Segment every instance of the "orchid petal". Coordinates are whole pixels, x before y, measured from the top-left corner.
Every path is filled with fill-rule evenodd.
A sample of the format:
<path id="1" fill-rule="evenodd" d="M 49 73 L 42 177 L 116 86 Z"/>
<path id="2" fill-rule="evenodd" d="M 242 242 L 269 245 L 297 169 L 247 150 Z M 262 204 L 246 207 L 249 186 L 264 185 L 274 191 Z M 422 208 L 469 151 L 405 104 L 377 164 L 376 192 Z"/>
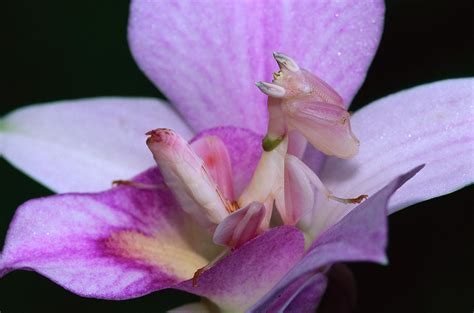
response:
<path id="1" fill-rule="evenodd" d="M 324 267 L 338 262 L 351 261 L 368 261 L 382 263 L 386 263 L 385 249 L 387 242 L 387 224 L 386 209 L 389 198 L 397 189 L 420 170 L 422 165 L 395 179 L 367 200 L 358 206 L 337 223 L 328 229 L 313 243 L 308 252 L 293 268 L 290 272 L 275 285 L 270 292 L 260 299 L 251 309 L 256 310 L 272 306 L 274 303 L 282 301 L 282 295 L 288 296 L 285 290 L 296 282 L 301 280 L 318 271 L 323 271 Z"/>
<path id="2" fill-rule="evenodd" d="M 217 244 L 224 245 L 233 248 L 237 248 L 246 242 L 255 237 L 264 231 L 262 224 L 267 214 L 267 210 L 263 204 L 258 202 L 254 202 L 244 207 L 239 209 L 228 216 L 217 226 L 213 236 L 213 241 Z"/>
<path id="3" fill-rule="evenodd" d="M 333 1 L 329 0 L 315 1 L 218 1 L 142 1 L 136 0 L 132 2 L 129 24 L 129 41 L 133 55 L 143 71 L 178 108 L 196 131 L 217 126 L 236 126 L 248 128 L 260 134 L 265 132 L 267 115 L 264 95 L 252 84 L 257 81 L 270 80 L 271 71 L 278 69 L 271 57 L 273 51 L 280 51 L 292 56 L 304 68 L 318 75 L 338 92 L 347 105 L 362 83 L 379 42 L 383 25 L 384 1 Z"/>
<path id="4" fill-rule="evenodd" d="M 163 102 L 154 99 L 138 98 L 96 98 L 90 99 L 63 101 L 26 107 L 17 110 L 4 117 L 0 122 L 0 154 L 14 165 L 55 192 L 92 192 L 110 188 L 113 180 L 120 179 L 127 179 L 152 166 L 154 162 L 144 143 L 145 139 L 145 132 L 158 126 L 172 127 L 187 139 L 193 134 L 179 116 Z"/>
<path id="5" fill-rule="evenodd" d="M 191 145 L 191 147 L 204 162 L 204 164 L 210 175 L 216 183 L 223 195 L 228 199 L 232 201 L 235 200 L 232 178 L 232 170 L 230 157 L 227 148 L 220 138 L 215 136 L 206 136 L 194 141 Z"/>
<path id="6" fill-rule="evenodd" d="M 215 303 L 225 311 L 236 312 L 242 312 L 266 293 L 283 277 L 302 256 L 304 252 L 304 240 L 301 232 L 292 227 L 282 226 L 268 231 L 248 242 L 225 257 L 215 265 L 201 275 L 197 286 L 193 287 L 190 280 L 181 284 L 176 288 L 206 297 Z"/>
<path id="7" fill-rule="evenodd" d="M 309 279 L 305 281 L 299 289 L 282 309 L 286 312 L 306 312 L 308 313 L 315 312 L 315 310 L 318 306 L 324 294 L 326 287 L 327 283 L 327 279 L 324 274 L 318 273 L 313 276 Z"/>
<path id="8" fill-rule="evenodd" d="M 360 153 L 351 160 L 342 161 L 332 158 L 328 159 L 320 177 L 329 189 L 339 196 L 349 196 L 355 193 L 373 194 L 378 187 L 386 183 L 390 177 L 403 172 L 417 164 L 426 163 L 426 168 L 405 186 L 389 201 L 389 214 L 418 202 L 449 193 L 474 182 L 474 104 L 473 93 L 474 79 L 454 79 L 424 85 L 400 92 L 379 100 L 355 113 L 351 120 L 354 129 L 361 141 Z M 325 199 L 317 199 L 318 206 L 324 206 L 327 210 L 315 216 L 315 228 L 322 230 L 323 226 L 332 223 L 354 207 L 335 203 L 327 203 Z"/>
<path id="9" fill-rule="evenodd" d="M 261 145 L 262 143 L 262 136 L 258 135 L 252 131 L 246 129 L 234 127 L 218 127 L 201 132 L 192 139 L 191 144 L 203 137 L 214 136 L 222 140 L 226 147 L 230 158 L 233 171 L 233 181 L 235 194 L 239 195 L 248 184 L 250 181 L 260 159 L 262 151 Z"/>
<path id="10" fill-rule="evenodd" d="M 66 194 L 28 201 L 18 209 L 9 230 L 3 252 L 0 258 L 0 275 L 15 269 L 26 269 L 33 270 L 49 278 L 65 288 L 81 296 L 111 299 L 124 299 L 136 297 L 176 284 L 193 276 L 195 270 L 205 265 L 219 253 L 206 234 L 176 204 L 169 190 L 165 189 L 148 190 L 125 186 L 121 186 L 105 192 L 94 194 Z M 162 179 L 156 167 L 139 176 L 135 181 L 147 184 L 161 184 Z"/>
<path id="11" fill-rule="evenodd" d="M 309 313 L 314 311 L 317 307 L 324 293 L 326 287 L 327 281 L 325 274 L 319 273 L 313 275 L 309 275 L 309 278 L 303 277 L 286 286 L 282 293 L 277 296 L 272 303 L 264 306 L 256 305 L 252 306 L 246 313 L 275 312 L 281 313 L 286 312 L 305 312 Z"/>

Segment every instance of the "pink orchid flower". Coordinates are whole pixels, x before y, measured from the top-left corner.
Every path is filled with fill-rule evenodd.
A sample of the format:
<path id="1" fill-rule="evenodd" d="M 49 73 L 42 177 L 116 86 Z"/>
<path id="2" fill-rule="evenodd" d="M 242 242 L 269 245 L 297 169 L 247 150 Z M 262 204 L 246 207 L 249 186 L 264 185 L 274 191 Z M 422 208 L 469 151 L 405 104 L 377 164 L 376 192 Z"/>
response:
<path id="1" fill-rule="evenodd" d="M 241 195 L 251 181 L 262 153 L 262 139 L 267 132 L 268 118 L 266 99 L 253 83 L 268 80 L 276 69 L 270 54 L 274 51 L 284 51 L 303 68 L 320 77 L 342 97 L 322 97 L 323 101 L 346 107 L 362 83 L 381 36 L 384 8 L 382 1 L 354 2 L 350 1 L 248 2 L 209 1 L 200 5 L 184 2 L 132 1 L 129 29 L 129 40 L 135 59 L 145 73 L 168 97 L 180 114 L 158 99 L 99 98 L 32 106 L 15 111 L 3 118 L 0 134 L 0 152 L 4 158 L 56 192 L 78 192 L 31 200 L 19 208 L 11 224 L 0 260 L 0 275 L 16 269 L 30 269 L 42 274 L 69 290 L 82 296 L 111 299 L 133 298 L 164 288 L 175 288 L 196 294 L 211 300 L 182 307 L 176 311 L 204 311 L 217 308 L 226 311 L 272 312 L 277 311 L 310 311 L 316 307 L 323 296 L 332 264 L 348 261 L 369 261 L 386 263 L 385 249 L 387 241 L 386 216 L 409 205 L 459 189 L 473 182 L 472 79 L 454 79 L 421 86 L 383 98 L 355 113 L 351 118 L 352 129 L 360 142 L 358 153 L 350 159 L 326 158 L 296 135 L 290 135 L 289 149 L 309 166 L 335 195 L 346 197 L 367 193 L 370 197 L 360 205 L 345 204 L 320 196 L 315 197 L 314 204 L 295 226 L 274 227 L 241 244 L 225 256 L 216 260 L 223 249 L 212 241 L 212 234 L 192 214 L 181 209 L 180 200 L 169 188 L 146 189 L 135 186 L 119 186 L 105 191 L 115 179 L 132 177 L 141 172 L 133 181 L 144 186 L 163 186 L 163 178 L 154 161 L 142 139 L 145 132 L 161 127 L 171 128 L 187 140 L 196 141 L 217 138 L 226 149 L 232 171 L 231 186 L 223 192 L 230 197 Z M 191 279 L 197 270 L 207 266 L 195 286 Z M 308 129 L 292 122 L 292 127 L 304 134 Z M 420 164 L 426 165 L 415 177 L 407 182 L 420 168 Z M 304 233 L 310 246 L 305 250 Z"/>

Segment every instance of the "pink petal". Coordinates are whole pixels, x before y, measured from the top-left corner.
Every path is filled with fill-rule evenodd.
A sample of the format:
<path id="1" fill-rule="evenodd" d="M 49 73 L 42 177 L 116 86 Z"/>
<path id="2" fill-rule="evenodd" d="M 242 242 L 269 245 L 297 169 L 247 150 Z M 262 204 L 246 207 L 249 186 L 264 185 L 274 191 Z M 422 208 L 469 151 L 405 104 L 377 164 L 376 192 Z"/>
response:
<path id="1" fill-rule="evenodd" d="M 214 243 L 230 247 L 231 248 L 237 248 L 246 242 L 255 237 L 264 231 L 262 224 L 267 214 L 267 210 L 263 204 L 258 202 L 254 202 L 243 208 L 239 209 L 228 216 L 218 225 L 214 233 L 213 238 Z"/>
<path id="2" fill-rule="evenodd" d="M 169 1 L 136 1 L 132 2 L 129 24 L 129 40 L 133 55 L 141 68 L 178 108 L 196 130 L 225 125 L 237 126 L 251 129 L 260 134 L 265 133 L 267 115 L 264 97 L 253 84 L 257 81 L 270 81 L 272 71 L 278 70 L 271 53 L 276 50 L 292 56 L 304 68 L 314 73 L 327 82 L 349 103 L 363 81 L 378 44 L 382 30 L 384 9 L 383 1 L 333 1 L 329 0 L 313 1 L 229 1 L 211 0 L 202 2 L 188 1 L 173 2 Z"/>
<path id="3" fill-rule="evenodd" d="M 368 261 L 382 263 L 386 263 L 385 249 L 387 242 L 387 204 L 390 197 L 397 189 L 420 170 L 422 166 L 416 168 L 405 174 L 396 178 L 370 198 L 358 206 L 337 223 L 324 232 L 312 245 L 305 256 L 273 287 L 271 291 L 259 300 L 252 308 L 255 312 L 282 302 L 284 297 L 292 296 L 285 291 L 294 287 L 294 284 L 304 284 L 305 278 L 310 279 L 314 273 L 325 271 L 325 267 L 337 262 L 354 261 Z"/>
<path id="4" fill-rule="evenodd" d="M 209 129 L 200 133 L 193 138 L 191 144 L 203 137 L 212 136 L 220 138 L 227 148 L 233 171 L 233 181 L 235 193 L 238 196 L 248 184 L 256 168 L 262 152 L 262 137 L 251 131 L 246 129 L 234 127 L 217 127 L 219 128 Z"/>
<path id="5" fill-rule="evenodd" d="M 175 112 L 160 100 L 141 98 L 97 98 L 90 99 L 64 101 L 21 108 L 4 117 L 1 121 L 3 125 L 0 131 L 0 154 L 17 167 L 56 192 L 87 192 L 103 190 L 111 187 L 112 180 L 127 179 L 155 164 L 145 144 L 145 132 L 158 126 L 172 128 L 188 139 L 192 134 L 188 127 Z"/>
<path id="6" fill-rule="evenodd" d="M 402 173 L 417 164 L 426 163 L 426 168 L 407 184 L 390 200 L 389 212 L 394 212 L 415 203 L 455 191 L 474 181 L 474 134 L 473 79 L 454 79 L 424 85 L 400 92 L 377 101 L 357 112 L 352 118 L 352 125 L 361 142 L 359 154 L 352 159 L 343 161 L 332 158 L 328 159 L 321 177 L 329 189 L 339 196 L 349 196 L 355 194 L 372 194 L 381 186 L 387 183 L 390 177 Z M 334 203 L 328 204 L 319 203 L 319 205 L 329 205 L 326 211 L 332 214 L 316 216 L 316 227 L 320 229 L 324 223 L 335 221 L 353 207 Z"/>
<path id="7" fill-rule="evenodd" d="M 194 287 L 190 281 L 180 284 L 177 288 L 196 294 L 207 297 L 225 311 L 236 312 L 244 311 L 272 288 L 292 267 L 301 257 L 304 251 L 304 241 L 302 233 L 293 227 L 284 226 L 275 228 L 248 242 L 234 251 L 200 276 L 198 286 Z"/>
<path id="8" fill-rule="evenodd" d="M 231 160 L 230 159 L 229 153 L 225 145 L 219 137 L 213 136 L 206 136 L 194 141 L 191 145 L 192 148 L 196 153 L 204 162 L 206 168 L 213 179 L 225 197 L 231 201 L 235 200 L 234 190 L 233 189 Z"/>
<path id="9" fill-rule="evenodd" d="M 193 276 L 195 270 L 203 266 L 218 253 L 207 234 L 199 230 L 189 217 L 177 205 L 168 189 L 147 190 L 130 187 L 118 187 L 105 192 L 94 194 L 67 194 L 32 200 L 26 203 L 19 208 L 9 229 L 4 249 L 0 258 L 0 275 L 15 269 L 26 269 L 35 271 L 49 278 L 69 290 L 82 296 L 112 299 L 123 299 L 137 297 L 160 289 L 169 287 Z M 156 169 L 152 169 L 139 176 L 137 181 L 149 184 L 162 184 L 162 178 Z"/>

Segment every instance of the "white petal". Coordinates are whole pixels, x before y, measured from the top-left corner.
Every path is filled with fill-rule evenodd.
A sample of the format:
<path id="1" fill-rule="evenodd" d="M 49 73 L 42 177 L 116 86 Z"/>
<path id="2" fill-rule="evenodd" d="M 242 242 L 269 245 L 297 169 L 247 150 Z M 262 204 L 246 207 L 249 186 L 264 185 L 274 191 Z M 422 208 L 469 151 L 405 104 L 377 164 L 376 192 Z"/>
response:
<path id="1" fill-rule="evenodd" d="M 424 85 L 394 94 L 379 100 L 357 112 L 352 118 L 352 125 L 361 142 L 359 154 L 350 160 L 329 159 L 323 169 L 321 178 L 329 189 L 339 196 L 351 196 L 355 194 L 372 194 L 392 178 L 420 164 L 426 164 L 425 168 L 414 178 L 401 188 L 390 200 L 388 210 L 392 213 L 415 203 L 455 191 L 474 181 L 474 111 L 473 94 L 474 80 L 470 78 L 448 80 Z M 335 203 L 325 203 L 325 199 L 318 199 L 320 210 L 315 216 L 316 231 L 321 230 L 348 212 L 354 206 L 342 205 Z"/>
<path id="2" fill-rule="evenodd" d="M 28 106 L 17 110 L 4 117 L 0 122 L 0 154 L 15 166 L 54 191 L 59 192 L 67 192 L 71 191 L 84 192 L 96 191 L 108 189 L 114 179 L 127 179 L 154 165 L 153 159 L 145 144 L 145 132 L 158 127 L 166 127 L 174 129 L 188 140 L 192 135 L 190 129 L 174 111 L 165 103 L 155 99 L 137 98 L 95 98 L 89 99 L 75 100 Z"/>

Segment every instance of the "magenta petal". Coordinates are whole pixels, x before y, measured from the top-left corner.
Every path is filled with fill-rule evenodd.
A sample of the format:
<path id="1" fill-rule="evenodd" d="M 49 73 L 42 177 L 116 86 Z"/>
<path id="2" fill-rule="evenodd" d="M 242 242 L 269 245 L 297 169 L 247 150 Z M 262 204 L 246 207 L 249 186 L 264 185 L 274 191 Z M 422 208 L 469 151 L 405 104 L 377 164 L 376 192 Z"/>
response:
<path id="1" fill-rule="evenodd" d="M 115 299 L 123 299 L 136 297 L 170 286 L 192 277 L 195 270 L 203 266 L 215 255 L 213 250 L 207 249 L 206 244 L 210 244 L 210 237 L 198 231 L 191 219 L 178 208 L 169 191 L 165 189 L 145 190 L 132 187 L 118 187 L 108 191 L 96 194 L 67 194 L 32 200 L 26 203 L 19 208 L 9 229 L 4 249 L 0 258 L 0 275 L 16 269 L 26 269 L 35 271 L 49 278 L 70 291 L 88 297 Z M 153 169 L 138 177 L 138 181 L 149 184 L 159 184 L 163 181 L 157 170 Z"/>
<path id="2" fill-rule="evenodd" d="M 252 131 L 246 129 L 234 127 L 219 127 L 217 128 L 209 129 L 198 134 L 190 141 L 193 143 L 200 138 L 208 136 L 215 136 L 220 138 L 226 146 L 231 161 L 233 176 L 233 181 L 235 193 L 238 196 L 248 184 L 256 168 L 262 152 L 262 136 L 258 135 Z"/>
<path id="3" fill-rule="evenodd" d="M 313 244 L 308 252 L 296 266 L 267 294 L 252 308 L 256 310 L 272 306 L 274 303 L 282 301 L 282 295 L 289 296 L 284 292 L 289 286 L 315 272 L 322 271 L 325 266 L 338 262 L 351 261 L 369 261 L 381 263 L 386 263 L 385 249 L 387 242 L 387 203 L 391 195 L 402 185 L 423 167 L 420 166 L 397 178 L 354 209 L 335 225 L 322 234 Z"/>
<path id="4" fill-rule="evenodd" d="M 286 226 L 271 229 L 271 230 L 248 242 L 238 249 L 234 251 L 200 276 L 197 287 L 193 287 L 190 280 L 181 284 L 176 288 L 206 297 L 220 306 L 224 311 L 237 312 L 242 312 L 266 293 L 288 272 L 301 257 L 304 251 L 304 241 L 302 233 L 295 228 Z"/>
<path id="5" fill-rule="evenodd" d="M 271 52 L 279 51 L 292 56 L 304 68 L 316 74 L 327 82 L 349 103 L 365 77 L 367 69 L 376 51 L 382 30 L 384 10 L 383 1 L 333 1 L 329 0 L 311 1 L 231 1 L 209 0 L 205 1 L 133 1 L 129 21 L 129 40 L 132 52 L 139 66 L 179 109 L 196 130 L 219 126 L 238 126 L 251 129 L 262 135 L 265 130 L 267 116 L 264 97 L 253 84 L 257 81 L 270 81 L 272 72 L 278 70 Z"/>
<path id="6" fill-rule="evenodd" d="M 327 282 L 327 277 L 323 274 L 319 273 L 306 280 L 301 286 L 297 293 L 288 302 L 285 308 L 284 307 L 285 312 L 302 312 L 311 313 L 315 311 L 319 304 L 326 288 Z"/>

